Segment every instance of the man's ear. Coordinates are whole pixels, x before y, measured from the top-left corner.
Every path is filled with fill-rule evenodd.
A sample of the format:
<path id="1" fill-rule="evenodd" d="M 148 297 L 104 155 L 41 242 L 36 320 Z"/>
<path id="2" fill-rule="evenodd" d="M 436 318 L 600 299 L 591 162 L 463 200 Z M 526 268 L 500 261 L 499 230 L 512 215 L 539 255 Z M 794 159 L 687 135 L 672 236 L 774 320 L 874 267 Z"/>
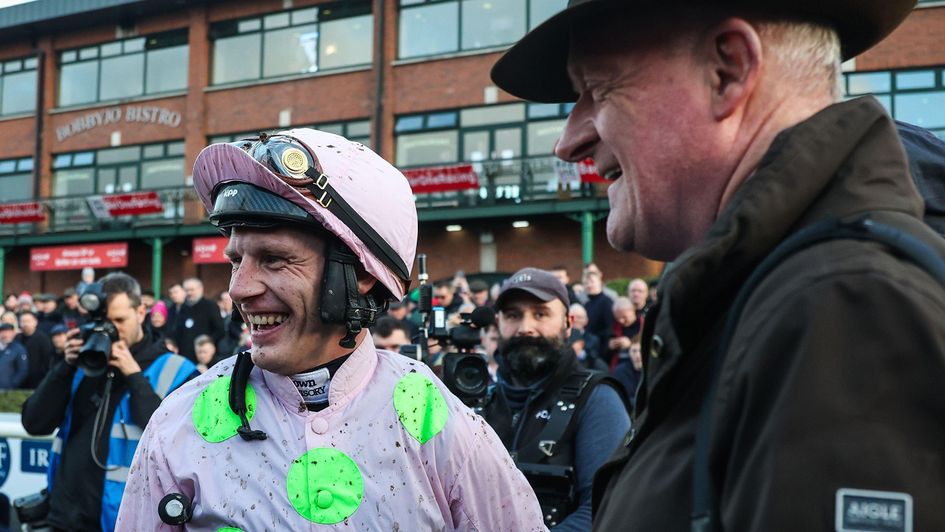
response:
<path id="1" fill-rule="evenodd" d="M 715 26 L 705 33 L 704 49 L 706 53 L 705 59 L 709 68 L 708 73 L 711 92 L 711 105 L 714 118 L 720 121 L 726 119 L 747 103 L 758 83 L 763 57 L 762 45 L 760 36 L 754 27 L 744 19 L 736 18 L 728 18 Z"/>
<path id="2" fill-rule="evenodd" d="M 378 283 L 377 279 L 370 274 L 359 264 L 356 269 L 356 273 L 358 281 L 359 292 L 361 295 L 365 295 Z"/>
<path id="3" fill-rule="evenodd" d="M 147 310 L 144 304 L 142 302 L 136 310 L 137 318 L 139 324 L 143 324 L 146 318 L 147 314 Z"/>

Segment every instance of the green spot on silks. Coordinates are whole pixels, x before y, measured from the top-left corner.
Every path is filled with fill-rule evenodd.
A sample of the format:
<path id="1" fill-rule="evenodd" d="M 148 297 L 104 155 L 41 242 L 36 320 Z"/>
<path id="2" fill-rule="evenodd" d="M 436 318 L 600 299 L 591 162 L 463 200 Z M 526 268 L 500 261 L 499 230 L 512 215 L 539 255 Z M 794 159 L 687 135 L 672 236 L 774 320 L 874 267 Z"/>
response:
<path id="1" fill-rule="evenodd" d="M 448 409 L 444 398 L 438 387 L 428 378 L 416 373 L 407 373 L 396 385 L 394 393 L 394 405 L 400 420 L 407 431 L 422 444 L 426 442 L 441 431 L 445 425 L 448 417 Z"/>
<path id="2" fill-rule="evenodd" d="M 308 451 L 295 460 L 290 467 L 287 478 L 287 497 L 298 513 L 307 520 L 321 524 L 333 524 L 342 522 L 357 510 L 363 498 L 363 478 L 355 462 L 343 452 L 329 448 L 316 448 Z"/>
<path id="3" fill-rule="evenodd" d="M 217 529 L 217 532 L 243 532 L 242 529 L 234 527 L 224 527 Z"/>
<path id="4" fill-rule="evenodd" d="M 237 430 L 241 425 L 240 417 L 229 408 L 229 400 L 230 376 L 224 376 L 216 379 L 203 390 L 196 400 L 192 412 L 192 421 L 197 432 L 205 441 L 213 443 L 221 442 L 237 434 Z M 256 407 L 256 396 L 253 387 L 247 383 L 245 394 L 247 409 L 246 418 L 251 421 L 255 413 Z"/>

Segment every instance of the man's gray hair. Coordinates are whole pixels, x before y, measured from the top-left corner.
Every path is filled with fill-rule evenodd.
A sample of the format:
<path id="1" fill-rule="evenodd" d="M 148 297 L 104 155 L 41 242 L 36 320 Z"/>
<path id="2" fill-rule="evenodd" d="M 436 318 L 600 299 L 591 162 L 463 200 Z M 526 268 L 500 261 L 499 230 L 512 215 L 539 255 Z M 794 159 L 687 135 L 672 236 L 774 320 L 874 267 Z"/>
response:
<path id="1" fill-rule="evenodd" d="M 780 74 L 785 78 L 814 87 L 821 86 L 827 90 L 834 101 L 838 101 L 842 96 L 841 49 L 838 34 L 833 28 L 815 23 L 794 21 L 764 22 L 756 23 L 756 28 L 761 38 L 764 51 L 780 68 Z"/>

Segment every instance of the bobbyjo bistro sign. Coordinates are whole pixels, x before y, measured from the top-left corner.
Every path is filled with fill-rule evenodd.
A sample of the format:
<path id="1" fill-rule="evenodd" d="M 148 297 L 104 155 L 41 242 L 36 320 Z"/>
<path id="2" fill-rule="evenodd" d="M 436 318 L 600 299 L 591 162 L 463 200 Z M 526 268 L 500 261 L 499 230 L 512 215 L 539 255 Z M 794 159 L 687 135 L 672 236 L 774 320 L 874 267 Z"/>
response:
<path id="1" fill-rule="evenodd" d="M 180 127 L 181 121 L 181 113 L 164 107 L 154 106 L 128 106 L 124 108 L 116 107 L 96 110 L 77 117 L 67 124 L 56 127 L 57 140 L 62 141 L 74 135 L 88 131 L 101 126 L 122 123 L 152 123 L 174 128 Z"/>

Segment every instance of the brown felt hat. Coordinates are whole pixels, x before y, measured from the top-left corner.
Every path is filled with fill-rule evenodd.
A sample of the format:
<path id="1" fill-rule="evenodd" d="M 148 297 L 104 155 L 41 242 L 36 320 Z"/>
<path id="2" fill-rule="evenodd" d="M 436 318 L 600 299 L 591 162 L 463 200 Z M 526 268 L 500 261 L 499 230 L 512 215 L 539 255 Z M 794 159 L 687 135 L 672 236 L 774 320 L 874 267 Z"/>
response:
<path id="1" fill-rule="evenodd" d="M 567 64 L 571 27 L 580 24 L 590 28 L 605 16 L 611 16 L 618 10 L 629 16 L 636 10 L 652 9 L 674 3 L 713 5 L 764 17 L 805 20 L 828 24 L 836 29 L 839 36 L 844 60 L 854 57 L 876 44 L 893 31 L 909 15 L 917 0 L 704 0 L 697 2 L 684 0 L 569 0 L 568 7 L 550 18 L 527 34 L 501 57 L 492 69 L 491 76 L 496 85 L 513 95 L 526 100 L 551 103 L 576 101 L 577 97 L 567 73 Z"/>

